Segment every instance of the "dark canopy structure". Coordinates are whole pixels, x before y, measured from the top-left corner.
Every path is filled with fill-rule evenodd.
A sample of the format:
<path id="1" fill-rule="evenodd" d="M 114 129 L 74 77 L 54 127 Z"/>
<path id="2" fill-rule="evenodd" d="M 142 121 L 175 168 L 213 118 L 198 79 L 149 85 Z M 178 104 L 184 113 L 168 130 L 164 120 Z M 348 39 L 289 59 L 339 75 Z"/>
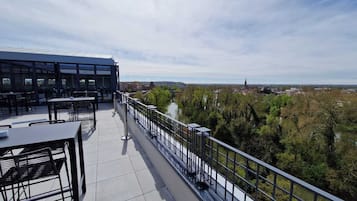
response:
<path id="1" fill-rule="evenodd" d="M 119 86 L 119 70 L 118 63 L 111 57 L 62 55 L 57 54 L 9 51 L 0 51 L 0 93 L 9 92 L 33 92 L 38 97 L 46 96 L 46 98 L 55 96 L 58 97 L 64 97 L 71 96 L 73 91 L 98 91 L 105 97 L 111 97 L 112 92 L 116 91 Z"/>

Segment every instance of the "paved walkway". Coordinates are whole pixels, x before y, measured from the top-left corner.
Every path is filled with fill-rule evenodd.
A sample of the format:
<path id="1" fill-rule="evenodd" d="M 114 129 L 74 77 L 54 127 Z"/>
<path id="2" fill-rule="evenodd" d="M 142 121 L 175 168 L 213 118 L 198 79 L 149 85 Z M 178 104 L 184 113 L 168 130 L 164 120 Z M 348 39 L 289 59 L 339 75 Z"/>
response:
<path id="1" fill-rule="evenodd" d="M 118 115 L 113 116 L 113 110 L 110 104 L 100 104 L 97 113 L 97 129 L 90 135 L 84 134 L 84 154 L 87 183 L 87 192 L 82 198 L 86 201 L 117 201 L 134 200 L 143 201 L 174 200 L 163 181 L 157 173 L 148 159 L 141 146 L 133 139 L 125 142 L 120 139 L 124 132 L 124 126 Z M 20 127 L 27 126 L 29 121 L 33 120 L 48 119 L 47 111 L 47 107 L 36 107 L 36 109 L 18 116 L 0 117 L 0 124 L 11 124 L 15 127 Z M 67 119 L 66 112 L 59 115 L 61 119 Z M 41 189 L 45 188 L 52 185 L 42 186 Z M 47 200 L 54 200 L 52 198 Z"/>

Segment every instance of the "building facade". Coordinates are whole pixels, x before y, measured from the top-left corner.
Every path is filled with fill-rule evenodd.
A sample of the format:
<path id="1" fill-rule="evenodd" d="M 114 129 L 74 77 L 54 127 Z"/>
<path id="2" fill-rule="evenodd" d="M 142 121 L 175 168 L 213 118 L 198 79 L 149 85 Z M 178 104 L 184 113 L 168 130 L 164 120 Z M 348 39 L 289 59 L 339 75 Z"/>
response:
<path id="1" fill-rule="evenodd" d="M 9 92 L 33 92 L 37 98 L 46 97 L 67 97 L 71 96 L 73 91 L 97 91 L 107 98 L 111 96 L 112 92 L 116 91 L 119 87 L 119 67 L 117 62 L 112 57 L 95 57 L 81 56 L 63 55 L 36 53 L 21 52 L 0 51 L 0 93 Z"/>

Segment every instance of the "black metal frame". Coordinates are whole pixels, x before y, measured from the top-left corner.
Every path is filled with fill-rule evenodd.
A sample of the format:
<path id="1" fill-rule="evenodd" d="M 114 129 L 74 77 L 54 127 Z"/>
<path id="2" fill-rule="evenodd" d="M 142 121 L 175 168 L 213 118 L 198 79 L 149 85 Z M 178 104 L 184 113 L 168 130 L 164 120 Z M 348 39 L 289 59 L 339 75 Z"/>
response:
<path id="1" fill-rule="evenodd" d="M 7 191 L 12 191 L 12 200 L 22 200 L 21 196 L 24 194 L 26 199 L 35 200 L 45 198 L 49 196 L 44 193 L 39 194 L 35 195 L 31 195 L 31 190 L 30 186 L 41 183 L 56 179 L 58 179 L 60 186 L 58 193 L 53 193 L 52 196 L 59 194 L 61 194 L 62 200 L 66 199 L 65 198 L 64 192 L 70 191 L 71 196 L 72 198 L 71 187 L 66 190 L 63 186 L 60 171 L 63 164 L 65 164 L 66 172 L 68 183 L 70 185 L 68 166 L 66 157 L 58 159 L 54 159 L 51 152 L 50 148 L 41 148 L 43 149 L 34 150 L 30 152 L 23 153 L 16 155 L 4 156 L 0 158 L 0 161 L 3 161 L 2 166 L 6 165 L 0 169 L 0 175 L 2 179 L 0 189 L 2 196 L 4 200 L 10 200 L 7 195 Z M 24 188 L 24 193 L 20 193 L 20 188 Z M 7 173 L 1 170 L 7 167 Z M 10 166 L 6 167 L 7 162 Z M 26 193 L 26 187 L 28 191 Z M 15 198 L 17 193 L 17 199 Z"/>
<path id="2" fill-rule="evenodd" d="M 57 125 L 62 128 L 71 128 L 71 130 L 63 131 L 67 137 L 59 136 L 52 137 L 51 140 L 48 140 L 49 136 L 52 136 L 52 133 L 46 132 L 45 136 L 47 136 L 45 141 L 40 137 L 34 140 L 35 142 L 28 142 L 23 141 L 14 143 L 13 141 L 8 144 L 8 140 L 6 141 L 0 141 L 0 152 L 4 150 L 15 149 L 30 147 L 34 145 L 50 145 L 54 143 L 68 143 L 68 148 L 69 160 L 71 161 L 70 165 L 71 173 L 71 183 L 73 195 L 73 199 L 76 201 L 80 201 L 80 195 L 86 193 L 86 181 L 84 161 L 83 147 L 82 136 L 82 131 L 81 126 L 79 122 L 72 122 L 64 124 Z M 12 128 L 8 130 L 10 134 L 13 132 L 17 135 L 10 135 L 9 139 L 12 137 L 19 138 L 23 131 L 23 128 Z M 42 130 L 46 131 L 50 131 L 52 128 L 52 126 L 58 126 L 52 124 L 50 129 L 46 124 L 39 129 L 39 127 L 35 129 L 38 131 Z M 47 197 L 51 195 L 50 193 L 46 195 L 42 195 Z M 18 129 L 21 131 L 10 130 L 12 129 Z M 62 132 L 57 129 L 56 132 Z M 31 133 L 28 129 L 26 131 Z"/>
<path id="3" fill-rule="evenodd" d="M 69 103 L 72 104 L 73 108 L 73 112 L 72 110 L 74 116 L 73 119 L 74 121 L 78 121 L 78 114 L 79 110 L 78 109 L 79 105 L 77 104 L 89 103 L 92 105 L 93 119 L 93 129 L 96 129 L 96 99 L 93 97 L 85 97 L 88 98 L 94 98 L 90 100 L 80 100 L 80 101 L 76 98 L 57 98 L 56 100 L 52 99 L 47 101 L 48 111 L 49 118 L 50 122 L 53 118 L 52 117 L 52 107 L 53 109 L 54 115 L 54 119 L 57 120 L 57 113 L 58 107 L 57 109 L 56 105 L 65 103 Z M 82 99 L 84 98 L 82 97 L 81 97 Z"/>

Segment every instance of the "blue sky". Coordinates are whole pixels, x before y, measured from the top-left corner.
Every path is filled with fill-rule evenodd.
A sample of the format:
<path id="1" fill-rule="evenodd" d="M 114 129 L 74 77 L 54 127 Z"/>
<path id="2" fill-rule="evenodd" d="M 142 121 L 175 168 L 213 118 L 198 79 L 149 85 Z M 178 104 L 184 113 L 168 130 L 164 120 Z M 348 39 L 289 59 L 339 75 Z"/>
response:
<path id="1" fill-rule="evenodd" d="M 110 0 L 45 0 L 4 0 L 0 8 L 0 49 L 15 48 L 63 53 L 111 55 L 119 62 L 121 81 L 143 80 L 148 81 L 168 80 L 195 83 L 243 83 L 245 78 L 251 83 L 282 84 L 286 83 L 297 84 L 357 84 L 357 0 L 242 0 L 186 0 L 132 0 L 128 1 Z"/>

